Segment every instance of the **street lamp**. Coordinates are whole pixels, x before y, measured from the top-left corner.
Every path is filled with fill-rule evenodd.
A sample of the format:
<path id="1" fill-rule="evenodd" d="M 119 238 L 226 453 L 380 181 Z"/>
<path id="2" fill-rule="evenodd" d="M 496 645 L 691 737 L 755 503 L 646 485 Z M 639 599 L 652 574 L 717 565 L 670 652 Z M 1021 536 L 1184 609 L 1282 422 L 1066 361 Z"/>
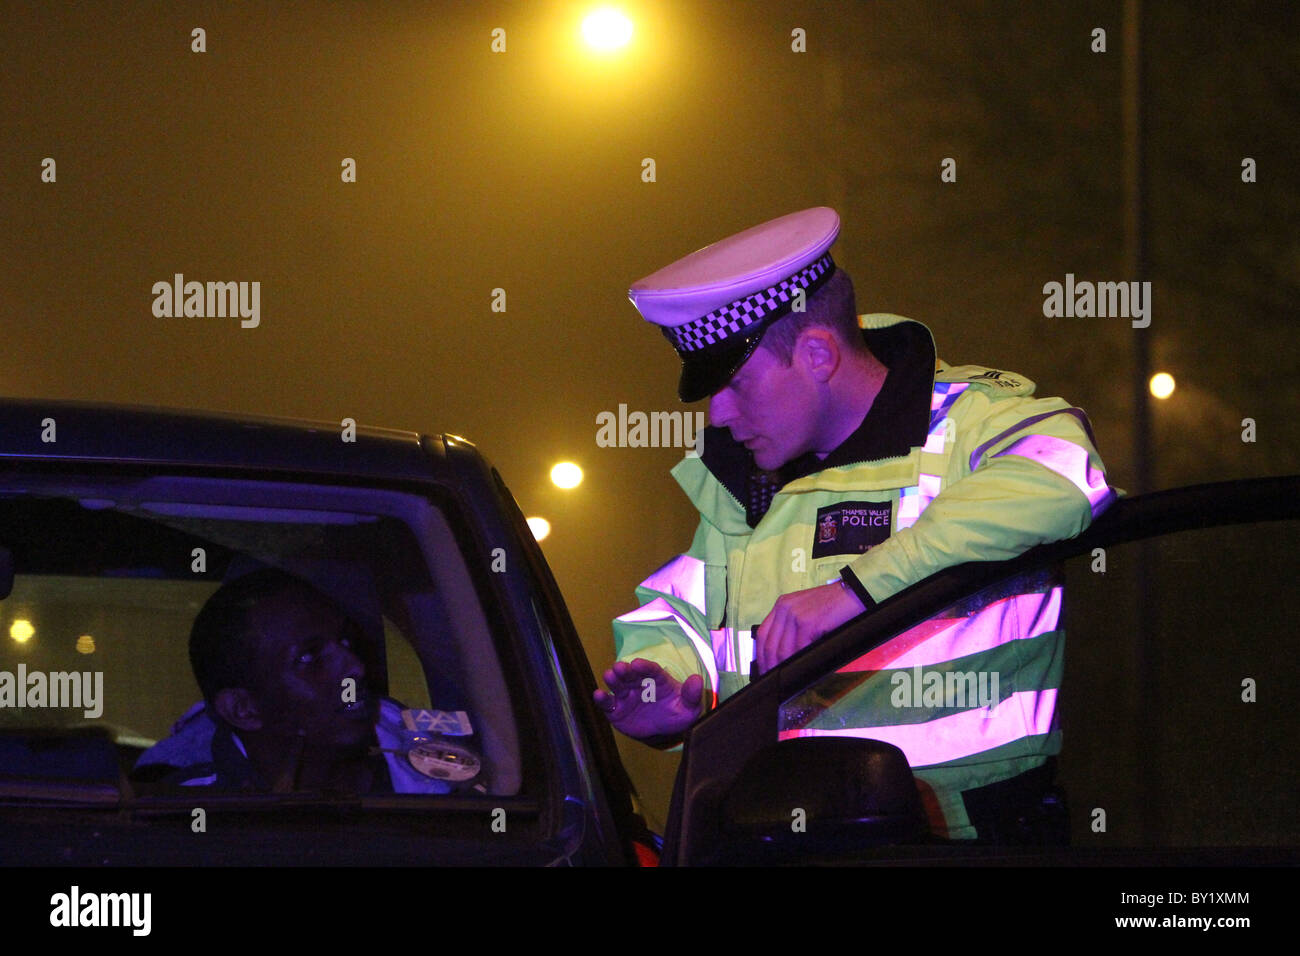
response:
<path id="1" fill-rule="evenodd" d="M 1150 392 L 1156 399 L 1166 399 L 1175 391 L 1175 381 L 1172 375 L 1164 372 L 1160 372 L 1152 376 L 1150 380 L 1149 387 Z"/>
<path id="2" fill-rule="evenodd" d="M 9 632 L 10 636 L 16 643 L 23 644 L 27 643 L 34 634 L 34 628 L 28 619 L 20 619 L 13 620 Z"/>
<path id="3" fill-rule="evenodd" d="M 577 464 L 570 462 L 560 462 L 551 469 L 550 478 L 557 487 L 564 489 L 573 489 L 583 481 L 583 471 Z"/>
<path id="4" fill-rule="evenodd" d="M 601 53 L 612 52 L 626 45 L 630 41 L 633 30 L 632 22 L 620 11 L 611 7 L 601 7 L 591 13 L 583 20 L 581 28 L 584 38 L 589 46 Z"/>

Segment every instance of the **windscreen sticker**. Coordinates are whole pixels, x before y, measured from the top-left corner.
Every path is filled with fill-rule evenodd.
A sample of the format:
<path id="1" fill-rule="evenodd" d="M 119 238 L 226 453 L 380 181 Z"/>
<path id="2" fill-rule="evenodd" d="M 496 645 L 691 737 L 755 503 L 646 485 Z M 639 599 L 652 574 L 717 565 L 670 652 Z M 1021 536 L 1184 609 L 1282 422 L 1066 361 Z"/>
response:
<path id="1" fill-rule="evenodd" d="M 452 736 L 470 736 L 474 732 L 466 711 L 446 711 L 422 709 L 407 709 L 402 711 L 402 721 L 407 730 Z"/>

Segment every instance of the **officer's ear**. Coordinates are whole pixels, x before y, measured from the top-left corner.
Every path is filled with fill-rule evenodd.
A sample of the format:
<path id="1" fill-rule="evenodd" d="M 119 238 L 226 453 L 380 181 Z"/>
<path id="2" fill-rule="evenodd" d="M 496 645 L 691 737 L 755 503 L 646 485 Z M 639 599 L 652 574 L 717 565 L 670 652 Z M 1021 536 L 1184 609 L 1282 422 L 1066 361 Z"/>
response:
<path id="1" fill-rule="evenodd" d="M 236 729 L 249 731 L 262 729 L 263 722 L 258 705 L 251 692 L 244 688 L 226 688 L 218 692 L 212 703 L 216 711 L 225 722 Z"/>
<path id="2" fill-rule="evenodd" d="M 816 383 L 823 384 L 829 380 L 838 368 L 842 357 L 840 344 L 831 330 L 815 326 L 802 331 L 796 341 L 794 356 Z"/>

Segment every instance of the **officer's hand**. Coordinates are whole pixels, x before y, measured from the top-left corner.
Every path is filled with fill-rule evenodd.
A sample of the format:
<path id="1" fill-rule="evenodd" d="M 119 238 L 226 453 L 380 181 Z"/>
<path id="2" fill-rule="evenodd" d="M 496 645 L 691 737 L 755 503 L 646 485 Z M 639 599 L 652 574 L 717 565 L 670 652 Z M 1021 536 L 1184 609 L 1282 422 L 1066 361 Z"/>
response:
<path id="1" fill-rule="evenodd" d="M 857 596 L 836 582 L 826 585 L 789 593 L 778 598 L 772 610 L 758 627 L 755 634 L 756 662 L 760 673 L 764 673 L 825 634 L 864 611 L 865 607 Z"/>
<path id="2" fill-rule="evenodd" d="M 617 730 L 637 739 L 678 737 L 691 725 L 699 714 L 704 691 L 704 680 L 698 675 L 691 676 L 684 682 L 678 682 L 657 663 L 639 658 L 630 662 L 616 661 L 603 675 L 610 691 L 596 690 L 593 695 L 596 703 Z"/>

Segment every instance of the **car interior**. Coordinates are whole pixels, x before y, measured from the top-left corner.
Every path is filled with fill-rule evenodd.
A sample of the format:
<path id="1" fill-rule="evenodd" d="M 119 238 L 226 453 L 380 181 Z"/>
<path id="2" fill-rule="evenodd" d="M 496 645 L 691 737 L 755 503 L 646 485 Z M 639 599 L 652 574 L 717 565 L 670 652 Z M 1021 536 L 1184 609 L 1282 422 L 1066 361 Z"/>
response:
<path id="1" fill-rule="evenodd" d="M 277 568 L 305 582 L 343 608 L 364 636 L 356 652 L 364 662 L 369 693 L 388 699 L 392 752 L 424 775 L 440 774 L 425 747 L 441 743 L 457 754 L 467 747 L 482 769 L 458 794 L 516 795 L 523 786 L 520 734 L 501 660 L 470 564 L 441 504 L 407 491 L 177 475 L 0 474 L 0 790 L 7 798 L 104 802 L 168 794 L 167 778 L 189 760 L 202 764 L 204 744 L 180 746 L 202 715 L 202 697 L 190 665 L 189 636 L 196 615 L 221 585 L 259 568 Z"/>

